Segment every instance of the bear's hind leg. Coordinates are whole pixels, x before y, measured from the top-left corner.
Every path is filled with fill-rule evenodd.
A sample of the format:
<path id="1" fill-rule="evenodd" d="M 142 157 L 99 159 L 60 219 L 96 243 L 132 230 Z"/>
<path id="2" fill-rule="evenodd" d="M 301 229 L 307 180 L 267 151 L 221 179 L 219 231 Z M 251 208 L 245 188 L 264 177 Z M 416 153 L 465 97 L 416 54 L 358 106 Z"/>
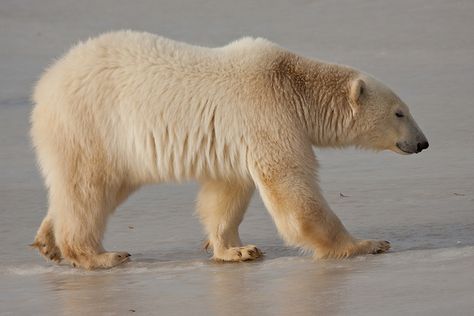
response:
<path id="1" fill-rule="evenodd" d="M 203 222 L 209 238 L 207 247 L 212 247 L 213 251 L 213 259 L 223 261 L 243 261 L 256 259 L 262 255 L 259 249 L 253 245 L 242 246 L 238 232 L 238 228 L 242 220 L 254 190 L 254 184 L 247 182 L 230 182 L 210 180 L 203 183 L 198 199 L 198 209 L 202 223 Z"/>
<path id="2" fill-rule="evenodd" d="M 54 218 L 54 227 L 56 242 L 64 258 L 73 265 L 87 269 L 110 268 L 125 262 L 129 260 L 130 254 L 126 252 L 106 252 L 102 245 L 103 236 L 109 214 L 114 210 L 117 205 L 116 190 L 112 190 L 96 179 L 90 178 L 84 178 L 91 180 L 84 184 L 80 182 L 70 187 L 66 185 L 61 188 L 61 191 L 52 192 L 50 204 L 58 209 Z M 50 190 L 56 190 L 59 188 L 51 186 Z M 124 194 L 123 190 L 120 194 Z"/>
<path id="3" fill-rule="evenodd" d="M 57 239 L 57 243 L 65 259 L 73 265 L 87 269 L 106 268 L 110 268 L 125 262 L 129 259 L 130 255 L 126 252 L 106 252 L 102 245 L 102 240 L 106 224 L 107 215 L 99 205 L 89 205 L 88 209 L 77 203 L 68 203 L 67 207 L 61 210 L 57 217 L 55 225 L 55 234 Z"/>
<path id="4" fill-rule="evenodd" d="M 44 257 L 55 262 L 60 263 L 62 259 L 61 250 L 57 247 L 54 234 L 54 223 L 53 219 L 50 215 L 51 211 L 49 211 L 47 216 L 43 220 L 37 233 L 34 241 L 30 246 L 37 248 Z"/>

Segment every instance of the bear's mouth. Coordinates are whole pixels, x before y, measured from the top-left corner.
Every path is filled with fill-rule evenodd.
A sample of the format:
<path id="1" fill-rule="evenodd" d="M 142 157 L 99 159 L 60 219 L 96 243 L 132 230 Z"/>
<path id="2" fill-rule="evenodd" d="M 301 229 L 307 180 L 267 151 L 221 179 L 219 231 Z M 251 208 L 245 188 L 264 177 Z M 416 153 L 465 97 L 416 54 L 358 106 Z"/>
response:
<path id="1" fill-rule="evenodd" d="M 405 150 L 406 149 L 403 149 L 399 143 L 396 143 L 396 146 L 402 153 L 407 154 L 413 154 L 413 152 Z"/>

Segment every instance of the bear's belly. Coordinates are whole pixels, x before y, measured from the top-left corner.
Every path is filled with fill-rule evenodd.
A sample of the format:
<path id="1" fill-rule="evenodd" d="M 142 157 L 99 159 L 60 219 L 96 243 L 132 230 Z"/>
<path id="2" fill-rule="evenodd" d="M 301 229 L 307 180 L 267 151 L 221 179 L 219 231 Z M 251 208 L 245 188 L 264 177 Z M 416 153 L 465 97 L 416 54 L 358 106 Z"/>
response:
<path id="1" fill-rule="evenodd" d="M 200 132 L 188 132 L 181 126 L 169 126 L 156 128 L 147 132 L 141 133 L 140 140 L 136 139 L 135 133 L 128 133 L 128 139 L 127 144 L 118 150 L 119 157 L 122 157 L 122 162 L 128 165 L 132 174 L 136 177 L 138 182 L 148 182 L 183 181 L 209 178 L 218 179 L 251 178 L 247 167 L 247 147 L 238 140 L 234 141 L 220 137 L 216 137 L 216 133 Z"/>

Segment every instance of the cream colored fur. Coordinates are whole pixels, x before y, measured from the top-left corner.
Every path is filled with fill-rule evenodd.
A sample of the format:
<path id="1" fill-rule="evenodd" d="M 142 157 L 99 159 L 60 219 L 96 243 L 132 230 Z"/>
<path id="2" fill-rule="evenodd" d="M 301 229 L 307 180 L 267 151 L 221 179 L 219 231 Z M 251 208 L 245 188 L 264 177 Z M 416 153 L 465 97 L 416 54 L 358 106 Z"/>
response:
<path id="1" fill-rule="evenodd" d="M 389 242 L 354 239 L 347 231 L 321 195 L 316 177 L 317 165 L 312 146 L 329 147 L 357 146 L 379 150 L 393 148 L 400 137 L 410 138 L 407 127 L 389 119 L 387 114 L 397 107 L 407 112 L 406 106 L 382 84 L 352 68 L 309 60 L 291 53 L 264 39 L 245 38 L 220 48 L 204 48 L 176 42 L 150 34 L 122 31 L 103 35 L 79 44 L 47 70 L 35 88 L 31 134 L 49 193 L 49 211 L 37 234 L 34 245 L 48 258 L 59 262 L 63 258 L 75 265 L 89 269 L 111 267 L 129 260 L 126 252 L 106 252 L 101 243 L 108 215 L 135 190 L 147 183 L 196 179 L 203 185 L 199 196 L 198 209 L 216 260 L 237 261 L 258 258 L 262 253 L 254 246 L 243 246 L 237 230 L 256 185 L 285 242 L 314 251 L 317 258 L 336 258 L 387 251 Z M 393 130 L 379 128 L 393 123 Z M 367 90 L 360 96 L 360 84 Z"/>

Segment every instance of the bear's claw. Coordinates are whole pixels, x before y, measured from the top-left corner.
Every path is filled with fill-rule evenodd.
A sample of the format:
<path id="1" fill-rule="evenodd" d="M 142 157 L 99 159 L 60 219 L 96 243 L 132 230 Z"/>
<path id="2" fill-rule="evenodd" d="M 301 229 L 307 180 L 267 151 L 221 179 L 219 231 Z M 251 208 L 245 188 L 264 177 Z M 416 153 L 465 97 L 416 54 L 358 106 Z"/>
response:
<path id="1" fill-rule="evenodd" d="M 241 247 L 236 247 L 228 248 L 221 252 L 215 253 L 213 259 L 217 261 L 235 262 L 246 261 L 254 260 L 263 256 L 265 254 L 259 250 L 256 246 L 252 245 L 248 245 Z"/>
<path id="2" fill-rule="evenodd" d="M 28 246 L 35 248 L 37 248 L 42 256 L 47 259 L 55 262 L 59 264 L 62 260 L 63 259 L 61 253 L 60 249 L 55 245 L 49 245 L 46 243 L 38 241 L 36 241 L 31 244 Z"/>

